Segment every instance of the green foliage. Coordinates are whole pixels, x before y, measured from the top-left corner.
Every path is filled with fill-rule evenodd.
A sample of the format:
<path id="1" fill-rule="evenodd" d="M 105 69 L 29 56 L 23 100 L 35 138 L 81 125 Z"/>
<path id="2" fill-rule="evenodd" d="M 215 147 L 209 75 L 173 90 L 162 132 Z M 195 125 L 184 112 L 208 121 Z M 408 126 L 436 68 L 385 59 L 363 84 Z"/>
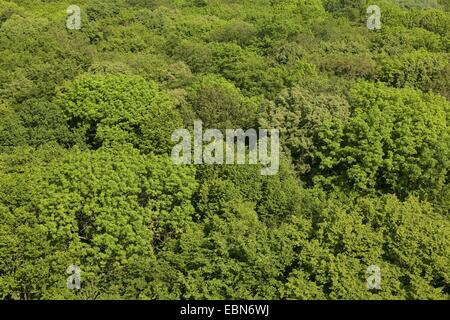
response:
<path id="1" fill-rule="evenodd" d="M 317 93 L 297 87 L 283 91 L 276 100 L 265 108 L 265 112 L 259 120 L 261 127 L 265 127 L 270 126 L 276 128 L 281 128 L 281 135 L 285 149 L 290 153 L 298 171 L 302 174 L 304 180 L 315 175 L 320 163 L 319 151 L 324 147 L 321 132 L 326 131 L 338 132 L 342 130 L 350 114 L 350 107 L 347 101 L 341 97 L 327 93 Z"/>
<path id="2" fill-rule="evenodd" d="M 438 35 L 432 32 L 419 28 L 393 27 L 384 27 L 381 32 L 376 34 L 374 41 L 377 49 L 385 52 L 389 55 L 398 55 L 407 52 L 420 49 L 424 49 L 431 52 L 439 52 L 445 48 L 443 39 Z"/>
<path id="3" fill-rule="evenodd" d="M 396 87 L 402 87 L 409 86 L 418 88 L 424 91 L 428 91 L 433 90 L 437 92 L 444 92 L 444 90 L 448 90 L 448 86 L 450 82 L 449 74 L 450 68 L 448 57 L 444 54 L 427 52 L 422 50 L 407 53 L 395 58 L 390 57 L 381 59 L 380 65 L 380 69 L 378 78 L 382 81 Z"/>
<path id="4" fill-rule="evenodd" d="M 12 14 L 9 19 L 3 22 L 0 29 L 0 62 L 3 66 L 0 72 L 0 91 L 2 98 L 17 102 L 21 102 L 29 98 L 46 96 L 47 97 L 53 94 L 56 85 L 67 79 L 72 79 L 90 63 L 94 48 L 87 46 L 83 35 L 77 34 L 71 37 L 64 29 L 61 33 L 60 27 L 44 18 L 36 17 L 26 17 L 16 14 Z"/>
<path id="5" fill-rule="evenodd" d="M 95 298 L 98 294 L 104 297 L 118 295 L 114 278 L 120 277 L 129 264 L 143 263 L 154 258 L 154 248 L 158 248 L 169 238 L 181 233 L 193 213 L 189 200 L 195 186 L 192 169 L 183 167 L 175 167 L 167 157 L 145 156 L 128 146 L 118 146 L 112 149 L 102 149 L 82 152 L 76 149 L 71 150 L 64 155 L 51 160 L 46 167 L 30 166 L 23 172 L 15 172 L 2 175 L 3 186 L 1 195 L 2 201 L 2 231 L 0 235 L 2 246 L 2 274 L 9 275 L 2 279 L 2 296 L 12 298 L 69 297 L 65 284 L 65 269 L 71 264 L 83 265 L 84 281 L 88 284 L 86 289 L 79 292 L 78 296 L 96 294 L 87 298 Z M 17 155 L 2 158 L 2 163 L 12 161 Z M 11 262 L 16 255 L 24 256 L 22 260 Z M 37 244 L 33 251 L 33 243 Z"/>
<path id="6" fill-rule="evenodd" d="M 320 169 L 333 175 L 336 169 L 341 173 L 345 172 L 342 182 L 362 190 L 374 188 L 396 193 L 402 197 L 411 192 L 429 196 L 440 193 L 445 183 L 448 166 L 448 132 L 446 120 L 449 108 L 448 102 L 441 98 L 431 95 L 425 95 L 410 89 L 399 90 L 363 83 L 355 86 L 350 93 L 350 103 L 352 107 L 352 113 L 343 130 L 323 131 L 322 138 L 328 146 L 319 152 L 321 160 Z"/>
<path id="7" fill-rule="evenodd" d="M 411 193 L 423 196 L 432 197 L 442 193 L 445 187 L 448 168 L 449 133 L 446 120 L 448 116 L 449 108 L 448 102 L 438 96 L 423 94 L 411 89 L 392 89 L 384 86 L 365 83 L 358 83 L 350 91 L 348 104 L 343 98 L 327 95 L 312 95 L 299 89 L 295 89 L 280 96 L 275 105 L 267 108 L 266 114 L 261 120 L 263 125 L 272 125 L 279 128 L 284 123 L 289 123 L 285 127 L 284 144 L 298 164 L 298 171 L 306 178 L 332 188 L 339 186 L 362 191 L 378 190 L 395 193 L 402 197 Z"/>
<path id="8" fill-rule="evenodd" d="M 191 86 L 187 99 L 198 118 L 203 120 L 205 127 L 216 128 L 223 128 L 223 129 L 236 127 L 238 128 L 251 126 L 255 116 L 258 107 L 256 99 L 250 99 L 243 96 L 238 88 L 232 83 L 220 77 L 212 75 L 207 75 L 202 77 Z M 189 122 L 193 123 L 194 118 Z"/>
<path id="9" fill-rule="evenodd" d="M 145 152 L 157 152 L 162 153 L 169 152 L 171 145 L 170 136 L 173 131 L 180 127 L 181 120 L 178 115 L 173 109 L 172 102 L 167 95 L 160 91 L 156 83 L 145 81 L 142 77 L 116 75 L 112 76 L 96 75 L 85 75 L 61 88 L 55 102 L 62 106 L 65 112 L 68 123 L 74 130 L 82 132 L 85 137 L 85 141 L 92 147 L 96 147 L 114 142 L 131 142 Z"/>
<path id="10" fill-rule="evenodd" d="M 450 299 L 449 149 L 449 1 L 441 0 L 300 0 L 151 0 L 81 1 L 81 30 L 66 30 L 68 1 L 0 1 L 0 299 Z M 170 157 L 174 129 L 191 128 L 195 119 L 202 119 L 204 128 L 279 128 L 281 148 L 279 172 L 273 176 L 260 176 L 260 165 L 175 165 Z M 367 5 L 376 3 L 381 9 L 381 30 L 367 30 Z M 68 290 L 66 269 L 73 264 L 81 269 L 81 290 Z M 366 283 L 371 264 L 381 268 L 381 289 L 368 289 Z"/>

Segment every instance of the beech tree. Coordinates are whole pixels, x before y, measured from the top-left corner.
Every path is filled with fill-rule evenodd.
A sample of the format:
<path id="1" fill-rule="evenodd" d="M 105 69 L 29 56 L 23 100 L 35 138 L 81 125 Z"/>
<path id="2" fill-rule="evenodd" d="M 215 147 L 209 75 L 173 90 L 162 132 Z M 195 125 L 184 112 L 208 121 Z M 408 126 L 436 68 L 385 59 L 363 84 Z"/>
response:
<path id="1" fill-rule="evenodd" d="M 67 2 L 58 0 L 32 1 L 0 0 L 0 299 L 437 299 L 450 298 L 449 151 L 449 0 L 376 0 L 381 12 L 381 29 L 369 30 L 366 0 L 144 0 L 80 1 L 80 28 L 67 28 Z M 278 129 L 280 133 L 279 171 L 273 176 L 261 176 L 263 164 L 227 165 L 175 165 L 171 158 L 173 130 L 192 128 L 195 120 L 202 120 L 205 129 Z"/>

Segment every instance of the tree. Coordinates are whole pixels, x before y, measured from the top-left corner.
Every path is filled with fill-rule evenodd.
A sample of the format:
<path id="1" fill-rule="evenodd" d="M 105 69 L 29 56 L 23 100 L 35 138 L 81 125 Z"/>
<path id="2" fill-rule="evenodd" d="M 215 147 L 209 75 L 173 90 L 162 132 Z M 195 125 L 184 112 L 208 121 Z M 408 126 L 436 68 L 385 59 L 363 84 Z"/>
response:
<path id="1" fill-rule="evenodd" d="M 134 266 L 154 260 L 154 252 L 171 238 L 180 235 L 193 214 L 190 198 L 196 187 L 192 169 L 187 167 L 175 167 L 167 157 L 142 155 L 130 146 L 118 146 L 112 149 L 104 148 L 93 151 L 81 151 L 76 148 L 51 159 L 46 167 L 35 162 L 26 166 L 20 165 L 24 172 L 2 173 L 1 205 L 2 225 L 0 236 L 3 257 L 0 272 L 3 276 L 0 287 L 2 297 L 39 298 L 69 298 L 74 296 L 65 286 L 66 268 L 73 263 L 81 267 L 84 287 L 76 296 L 92 299 L 99 297 L 119 297 L 122 289 L 117 286 L 128 265 Z M 13 161 L 18 155 L 13 154 L 2 161 Z M 44 155 L 46 150 L 38 151 L 38 157 Z M 22 256 L 20 260 L 12 262 L 17 255 Z"/>
<path id="2" fill-rule="evenodd" d="M 425 52 L 424 50 L 419 50 L 406 53 L 397 58 L 389 57 L 381 58 L 380 66 L 377 78 L 395 87 L 406 87 L 408 86 L 417 88 L 423 91 L 428 91 L 432 90 L 438 93 L 445 93 L 447 89 L 450 80 L 448 74 L 450 67 L 446 54 Z"/>
<path id="3" fill-rule="evenodd" d="M 243 128 L 250 127 L 254 121 L 255 115 L 257 111 L 257 101 L 246 97 L 230 82 L 220 77 L 212 75 L 206 75 L 199 78 L 190 88 L 187 99 L 197 117 L 203 120 L 205 127 L 222 129 L 231 128 Z"/>
<path id="4" fill-rule="evenodd" d="M 138 147 L 144 152 L 169 153 L 171 146 L 171 133 L 181 126 L 181 119 L 174 109 L 172 101 L 167 94 L 160 90 L 156 83 L 145 81 L 142 77 L 136 76 L 110 75 L 91 75 L 87 74 L 60 88 L 55 102 L 63 108 L 68 124 L 74 131 L 82 133 L 87 144 L 94 148 L 114 142 L 128 142 Z"/>

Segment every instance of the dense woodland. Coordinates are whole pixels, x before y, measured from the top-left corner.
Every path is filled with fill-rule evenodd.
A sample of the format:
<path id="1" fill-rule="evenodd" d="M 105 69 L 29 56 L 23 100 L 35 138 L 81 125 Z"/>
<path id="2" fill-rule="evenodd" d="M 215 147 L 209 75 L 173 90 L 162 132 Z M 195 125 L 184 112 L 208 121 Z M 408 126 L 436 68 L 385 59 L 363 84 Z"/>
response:
<path id="1" fill-rule="evenodd" d="M 450 299 L 449 141 L 450 87 L 450 1 L 444 0 L 163 0 L 0 0 L 0 299 Z M 279 174 L 262 177 L 256 165 L 173 165 L 171 133 L 178 128 L 191 128 L 197 118 L 210 128 L 279 128 L 282 153 Z M 382 30 L 367 29 L 367 5 L 376 3 L 381 9 Z M 81 8 L 81 30 L 66 29 L 67 7 L 75 4 Z M 81 290 L 68 290 L 66 270 L 71 264 L 81 267 Z M 381 289 L 367 290 L 367 267 L 375 264 L 381 269 Z"/>

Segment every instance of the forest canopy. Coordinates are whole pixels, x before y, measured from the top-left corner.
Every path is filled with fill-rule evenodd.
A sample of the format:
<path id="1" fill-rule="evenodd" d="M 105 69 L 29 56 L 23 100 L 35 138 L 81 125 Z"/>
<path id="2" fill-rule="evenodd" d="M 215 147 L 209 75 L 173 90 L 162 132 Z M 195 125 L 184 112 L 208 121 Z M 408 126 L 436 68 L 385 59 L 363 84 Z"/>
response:
<path id="1" fill-rule="evenodd" d="M 0 0 L 0 299 L 450 299 L 450 190 L 449 186 L 450 46 L 450 1 L 444 0 L 145 0 Z M 281 154 L 278 174 L 264 177 L 255 165 L 175 165 L 171 158 L 173 130 L 191 127 L 198 118 L 209 128 L 272 128 L 280 130 Z M 67 287 L 68 266 L 79 266 L 82 286 L 76 291 Z M 381 28 L 370 30 L 367 26 L 369 4 L 381 8 Z M 377 266 L 381 273 L 381 287 L 367 289 L 368 267 Z M 80 8 L 80 28 L 68 28 L 67 20 L 75 13 L 67 10 L 73 4 Z"/>

